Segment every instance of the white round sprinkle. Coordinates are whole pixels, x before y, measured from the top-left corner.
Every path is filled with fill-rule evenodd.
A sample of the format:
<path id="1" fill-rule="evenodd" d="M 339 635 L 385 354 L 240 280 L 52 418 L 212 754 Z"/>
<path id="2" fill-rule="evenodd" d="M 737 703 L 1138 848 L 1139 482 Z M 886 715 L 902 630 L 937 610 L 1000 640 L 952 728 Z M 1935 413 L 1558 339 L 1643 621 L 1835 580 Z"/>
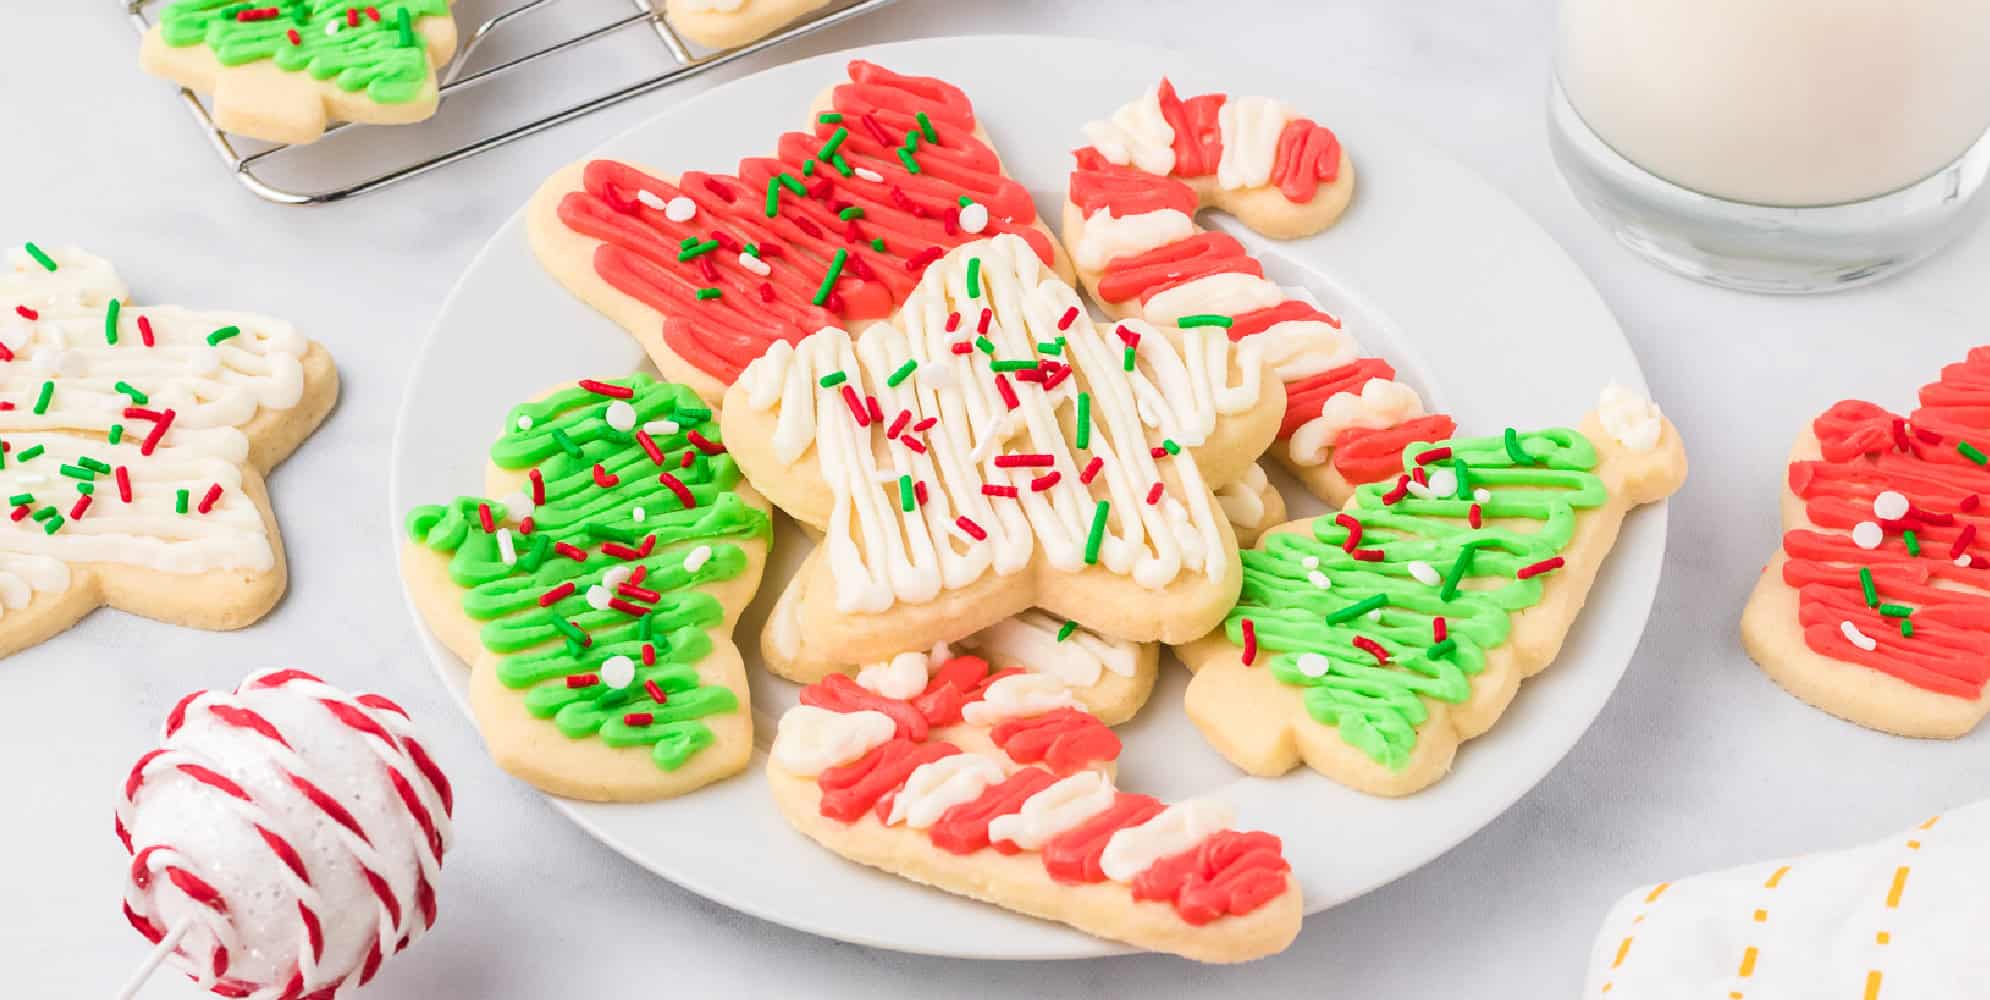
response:
<path id="1" fill-rule="evenodd" d="M 866 181 L 877 182 L 882 182 L 884 179 L 883 175 L 864 167 L 856 167 L 854 171 L 855 176 Z"/>
<path id="2" fill-rule="evenodd" d="M 644 189 L 638 191 L 636 195 L 637 200 L 645 206 L 655 210 L 666 210 L 666 205 L 660 196 L 649 190 Z"/>
<path id="3" fill-rule="evenodd" d="M 685 222 L 694 218 L 697 213 L 696 205 L 690 198 L 680 195 L 670 200 L 665 209 L 666 218 L 674 222 Z"/>
<path id="4" fill-rule="evenodd" d="M 1876 516 L 1885 520 L 1895 520 L 1905 516 L 1909 509 L 1909 502 L 1904 495 L 1896 491 L 1888 490 L 1879 494 L 1873 501 L 1873 511 Z"/>
<path id="5" fill-rule="evenodd" d="M 631 511 L 631 517 L 633 521 L 639 523 L 643 522 L 646 516 L 646 512 L 644 508 L 640 506 L 634 506 Z"/>
<path id="6" fill-rule="evenodd" d="M 1483 503 L 1489 502 L 1492 498 L 1492 494 L 1490 490 L 1482 487 L 1474 490 L 1474 498 L 1476 502 Z"/>
<path id="7" fill-rule="evenodd" d="M 1442 583 L 1442 577 L 1436 569 L 1426 562 L 1420 561 L 1412 561 L 1407 564 L 1407 569 L 1415 579 L 1427 586 L 1436 586 Z"/>
<path id="8" fill-rule="evenodd" d="M 620 565 L 611 568 L 604 573 L 601 586 L 612 589 L 619 587 L 633 576 L 633 567 L 626 565 Z"/>
<path id="9" fill-rule="evenodd" d="M 1315 653 L 1305 653 L 1298 658 L 1297 665 L 1299 671 L 1305 676 L 1312 678 L 1317 678 L 1325 675 L 1330 670 L 1330 661 L 1323 655 Z"/>
<path id="10" fill-rule="evenodd" d="M 987 207 L 977 202 L 973 202 L 961 209 L 960 216 L 960 226 L 963 231 L 970 234 L 979 234 L 986 228 L 990 221 Z"/>
<path id="11" fill-rule="evenodd" d="M 1310 583 L 1317 588 L 1323 590 L 1330 588 L 1330 580 L 1325 574 L 1317 570 L 1313 570 L 1308 573 L 1307 578 Z"/>
<path id="12" fill-rule="evenodd" d="M 612 596 L 608 588 L 598 584 L 590 587 L 586 593 L 586 602 L 593 608 L 597 610 L 605 610 L 609 606 Z"/>
<path id="13" fill-rule="evenodd" d="M 713 549 L 708 545 L 699 545 L 690 552 L 684 559 L 683 566 L 687 572 L 698 572 L 713 556 Z"/>
<path id="14" fill-rule="evenodd" d="M 759 276 L 767 276 L 771 274 L 771 266 L 755 255 L 743 251 L 738 254 L 738 262 L 742 268 Z"/>
<path id="15" fill-rule="evenodd" d="M 616 400 L 608 405 L 605 416 L 608 423 L 613 429 L 623 432 L 628 432 L 634 428 L 637 417 L 634 407 L 624 400 Z"/>
<path id="16" fill-rule="evenodd" d="M 1309 570 L 1317 569 L 1320 564 L 1318 557 L 1308 555 L 1302 559 L 1302 567 Z"/>
<path id="17" fill-rule="evenodd" d="M 625 688 L 633 683 L 635 675 L 634 661 L 627 655 L 616 655 L 603 662 L 599 671 L 602 682 L 612 688 L 618 689 Z"/>
<path id="18" fill-rule="evenodd" d="M 516 425 L 517 429 L 521 431 L 529 431 L 534 425 L 534 421 L 528 416 L 522 415 L 517 418 Z"/>
<path id="19" fill-rule="evenodd" d="M 1852 531 L 1852 539 L 1860 548 L 1868 550 L 1876 549 L 1882 542 L 1884 537 L 1883 529 L 1874 521 L 1862 521 L 1856 525 Z"/>
<path id="20" fill-rule="evenodd" d="M 1957 557 L 1954 561 L 1955 565 L 1961 568 L 1971 568 L 1973 564 L 1973 557 L 1969 554 L 1965 553 Z"/>
<path id="21" fill-rule="evenodd" d="M 1438 498 L 1449 498 L 1456 495 L 1458 484 L 1456 474 L 1452 469 L 1438 469 L 1429 475 L 1429 491 Z"/>
<path id="22" fill-rule="evenodd" d="M 499 499 L 504 508 L 507 516 L 517 519 L 522 519 L 533 514 L 535 507 L 529 498 L 522 492 L 514 492 Z"/>
<path id="23" fill-rule="evenodd" d="M 1841 621 L 1841 632 L 1846 639 L 1862 650 L 1870 652 L 1877 648 L 1877 641 L 1866 635 L 1850 621 Z"/>
<path id="24" fill-rule="evenodd" d="M 680 428 L 676 422 L 667 419 L 651 421 L 644 425 L 644 431 L 651 436 L 665 435 L 677 433 Z"/>

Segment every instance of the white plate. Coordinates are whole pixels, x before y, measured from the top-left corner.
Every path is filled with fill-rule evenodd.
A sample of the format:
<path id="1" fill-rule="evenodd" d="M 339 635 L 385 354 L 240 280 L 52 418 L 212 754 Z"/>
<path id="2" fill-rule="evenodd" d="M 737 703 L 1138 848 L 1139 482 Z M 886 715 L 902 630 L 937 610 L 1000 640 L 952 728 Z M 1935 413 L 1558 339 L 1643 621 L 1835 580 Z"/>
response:
<path id="1" fill-rule="evenodd" d="M 673 107 L 596 151 L 665 168 L 727 169 L 739 156 L 764 154 L 780 130 L 802 127 L 807 103 L 857 55 L 903 72 L 938 75 L 964 88 L 1011 169 L 1055 219 L 1080 128 L 1169 74 L 1181 91 L 1275 94 L 1337 130 L 1361 172 L 1354 206 L 1339 225 L 1315 238 L 1272 246 L 1220 221 L 1261 252 L 1271 278 L 1309 288 L 1366 344 L 1469 430 L 1572 424 L 1590 409 L 1608 379 L 1643 388 L 1641 371 L 1616 322 L 1575 264 L 1515 206 L 1471 173 L 1396 132 L 1352 95 L 1321 92 L 1240 61 L 1228 67 L 1153 48 L 1097 40 L 987 36 L 920 40 L 811 58 L 726 85 Z M 1527 685 L 1493 732 L 1464 746 L 1452 775 L 1405 801 L 1365 797 L 1304 771 L 1273 780 L 1244 778 L 1206 746 L 1179 706 L 1187 672 L 1169 658 L 1149 706 L 1123 730 L 1122 785 L 1171 800 L 1208 793 L 1234 802 L 1242 825 L 1282 835 L 1313 913 L 1400 878 L 1472 834 L 1529 790 L 1575 744 L 1611 693 L 1631 657 L 1650 610 L 1665 545 L 1665 513 L 1634 514 L 1559 662 Z M 747 774 L 674 801 L 628 806 L 557 803 L 585 829 L 643 866 L 725 905 L 815 934 L 896 950 L 978 958 L 1033 959 L 1107 955 L 1123 949 L 1073 931 L 916 886 L 837 858 L 796 834 L 775 812 L 760 775 L 772 719 L 794 702 L 795 688 L 758 668 L 758 624 L 806 545 L 788 525 L 758 600 L 741 625 L 762 749 Z M 396 533 L 409 507 L 474 491 L 503 413 L 516 401 L 560 379 L 627 373 L 644 361 L 630 337 L 559 287 L 536 263 L 517 215 L 482 250 L 453 291 L 420 358 L 398 423 L 389 494 Z M 462 699 L 465 669 L 430 638 L 427 646 L 440 676 Z M 1287 488 L 1295 517 L 1321 509 L 1309 496 Z"/>

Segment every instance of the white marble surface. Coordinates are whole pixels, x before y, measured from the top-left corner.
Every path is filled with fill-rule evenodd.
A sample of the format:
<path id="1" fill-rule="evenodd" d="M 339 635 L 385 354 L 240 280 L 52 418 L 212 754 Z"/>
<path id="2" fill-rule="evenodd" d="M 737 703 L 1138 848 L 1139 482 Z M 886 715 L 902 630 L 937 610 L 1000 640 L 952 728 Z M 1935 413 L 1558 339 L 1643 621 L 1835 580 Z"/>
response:
<path id="1" fill-rule="evenodd" d="M 253 201 L 224 176 L 165 88 L 139 74 L 114 1 L 6 5 L 0 28 L 0 240 L 82 244 L 119 262 L 143 299 L 252 308 L 287 316 L 334 349 L 346 384 L 333 419 L 271 481 L 295 572 L 284 604 L 258 627 L 224 637 L 99 612 L 70 633 L 0 664 L 0 960 L 10 997 L 106 996 L 145 950 L 116 912 L 123 856 L 109 830 L 113 791 L 173 700 L 190 688 L 230 684 L 251 667 L 290 664 L 400 698 L 427 727 L 458 786 L 460 837 L 444 877 L 438 930 L 385 968 L 368 997 L 547 997 L 678 990 L 860 996 L 950 985 L 959 992 L 1061 995 L 1219 990 L 1375 997 L 1572 995 L 1596 921 L 1622 891 L 1641 882 L 1814 847 L 1856 843 L 1984 793 L 1985 732 L 1955 744 L 1909 743 L 1840 724 L 1781 694 L 1750 665 L 1734 638 L 1739 607 L 1776 538 L 1774 501 L 1790 436 L 1830 400 L 1861 393 L 1898 404 L 1977 339 L 1990 297 L 1990 232 L 1980 231 L 1917 272 L 1863 291 L 1801 301 L 1752 297 L 1692 285 L 1649 268 L 1610 242 L 1559 186 L 1544 142 L 1542 112 L 1553 11 L 1546 1 L 1174 4 L 917 0 L 802 44 L 809 53 L 914 35 L 1034 31 L 1123 37 L 1282 65 L 1324 87 L 1354 90 L 1392 110 L 1405 127 L 1487 176 L 1569 248 L 1623 319 L 1658 396 L 1690 442 L 1694 477 L 1672 505 L 1672 552 L 1652 624 L 1627 679 L 1588 736 L 1534 792 L 1462 847 L 1394 885 L 1311 919 L 1288 953 L 1239 970 L 1209 969 L 1149 956 L 1064 964 L 963 964 L 837 945 L 735 914 L 646 874 L 590 840 L 489 763 L 420 658 L 392 566 L 381 472 L 408 356 L 454 275 L 547 171 L 676 98 L 657 94 L 450 171 L 331 210 L 288 210 Z M 641 52 L 627 47 L 562 76 L 561 87 L 634 63 Z M 191 988 L 161 976 L 145 997 L 193 997 Z M 541 89 L 519 85 L 491 100 L 516 106 Z M 571 0 L 566 8 L 616 12 L 608 0 Z"/>

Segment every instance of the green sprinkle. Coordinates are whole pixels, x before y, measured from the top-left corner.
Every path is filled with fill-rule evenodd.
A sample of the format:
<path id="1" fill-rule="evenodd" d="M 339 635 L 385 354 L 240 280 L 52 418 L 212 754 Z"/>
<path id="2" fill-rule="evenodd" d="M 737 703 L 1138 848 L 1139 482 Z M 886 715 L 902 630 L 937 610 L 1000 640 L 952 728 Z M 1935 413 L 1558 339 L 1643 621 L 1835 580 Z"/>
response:
<path id="1" fill-rule="evenodd" d="M 49 272 L 57 271 L 58 266 L 55 261 L 51 258 L 32 242 L 26 242 L 24 248 L 28 255 Z"/>
<path id="2" fill-rule="evenodd" d="M 674 411 L 674 418 L 681 422 L 702 422 L 710 419 L 713 411 L 704 407 L 677 407 Z"/>
<path id="3" fill-rule="evenodd" d="M 1460 552 L 1459 556 L 1445 576 L 1439 594 L 1440 600 L 1449 601 L 1455 597 L 1465 575 L 1469 572 L 1477 546 L 1468 544 Z"/>
<path id="4" fill-rule="evenodd" d="M 885 242 L 882 237 L 875 237 L 870 241 L 870 245 L 875 252 L 882 253 L 887 252 Z"/>
<path id="5" fill-rule="evenodd" d="M 806 189 L 799 179 L 789 173 L 783 172 L 775 176 L 776 180 L 791 193 L 797 196 L 802 196 L 806 194 Z"/>
<path id="6" fill-rule="evenodd" d="M 9 506 L 20 506 L 33 503 L 35 497 L 30 493 L 20 493 L 10 497 L 8 501 Z"/>
<path id="7" fill-rule="evenodd" d="M 909 359 L 887 377 L 886 384 L 891 387 L 897 387 L 917 369 L 917 359 Z"/>
<path id="8" fill-rule="evenodd" d="M 702 287 L 694 294 L 698 300 L 705 301 L 719 299 L 722 295 L 722 289 L 715 287 Z"/>
<path id="9" fill-rule="evenodd" d="M 916 151 L 920 140 L 920 136 L 917 130 L 907 130 L 901 148 L 907 151 Z"/>
<path id="10" fill-rule="evenodd" d="M 1127 346 L 1123 352 L 1123 357 L 1122 366 L 1124 371 L 1131 372 L 1136 368 L 1136 350 L 1131 346 Z"/>
<path id="11" fill-rule="evenodd" d="M 908 473 L 900 476 L 898 481 L 901 509 L 906 512 L 914 511 L 916 505 L 916 495 L 912 479 Z"/>
<path id="12" fill-rule="evenodd" d="M 703 242 L 696 242 L 681 249 L 678 258 L 680 262 L 688 261 L 716 249 L 720 246 L 716 240 L 708 240 Z"/>
<path id="13" fill-rule="evenodd" d="M 108 303 L 106 308 L 104 333 L 107 344 L 114 345 L 118 342 L 118 325 L 121 308 L 121 303 L 117 298 L 111 298 Z"/>
<path id="14" fill-rule="evenodd" d="M 1426 651 L 1426 659 L 1439 659 L 1450 655 L 1455 651 L 1457 643 L 1455 638 L 1448 637 L 1432 646 Z"/>
<path id="15" fill-rule="evenodd" d="M 1873 576 L 1869 567 L 1861 567 L 1859 571 L 1859 577 L 1866 604 L 1870 607 L 1877 606 L 1878 602 L 1878 595 Z"/>
<path id="16" fill-rule="evenodd" d="M 1090 414 L 1091 404 L 1089 393 L 1081 391 L 1077 397 L 1077 410 L 1075 444 L 1078 449 L 1088 449 L 1091 424 Z"/>
<path id="17" fill-rule="evenodd" d="M 767 190 L 765 202 L 765 215 L 769 218 L 775 218 L 778 214 L 779 204 L 780 186 L 777 178 L 770 177 L 767 183 Z"/>
<path id="18" fill-rule="evenodd" d="M 1503 441 L 1505 451 L 1515 465 L 1529 465 L 1534 464 L 1534 460 L 1522 447 L 1517 430 L 1509 426 L 1504 432 Z"/>
<path id="19" fill-rule="evenodd" d="M 804 160 L 802 167 L 802 172 L 804 176 L 813 176 L 817 160 L 813 158 L 809 158 Z"/>
<path id="20" fill-rule="evenodd" d="M 59 513 L 53 506 L 45 506 L 34 512 L 32 516 L 34 520 L 39 522 L 48 520 L 49 518 L 57 516 Z"/>
<path id="21" fill-rule="evenodd" d="M 825 112 L 818 115 L 818 122 L 825 124 L 837 124 L 841 122 L 843 117 L 840 113 L 832 112 Z"/>
<path id="22" fill-rule="evenodd" d="M 40 444 L 36 444 L 22 451 L 17 459 L 24 462 L 37 457 L 42 454 L 44 450 L 44 446 Z"/>
<path id="23" fill-rule="evenodd" d="M 90 482 L 80 482 L 76 484 L 76 491 L 82 495 L 91 495 L 94 491 L 94 484 Z"/>
<path id="24" fill-rule="evenodd" d="M 823 376 L 819 380 L 819 385 L 824 388 L 832 388 L 842 383 L 847 380 L 847 373 L 839 370 Z"/>
<path id="25" fill-rule="evenodd" d="M 1104 534 L 1110 505 L 1108 500 L 1102 499 L 1096 502 L 1085 549 L 1084 560 L 1087 565 L 1094 565 L 1098 563 L 1099 552 Z"/>
<path id="26" fill-rule="evenodd" d="M 413 47 L 417 44 L 412 29 L 412 18 L 410 10 L 406 7 L 402 7 L 397 12 L 397 30 L 401 47 Z"/>
<path id="27" fill-rule="evenodd" d="M 687 249 L 697 245 L 699 241 L 695 235 L 687 236 L 680 241 L 680 250 Z"/>
<path id="28" fill-rule="evenodd" d="M 1180 445 L 1171 439 L 1164 439 L 1161 446 L 1168 455 L 1178 455 L 1181 450 Z"/>
<path id="29" fill-rule="evenodd" d="M 1062 642 L 1068 639 L 1071 634 L 1075 631 L 1076 625 L 1075 621 L 1066 621 L 1060 627 L 1056 635 L 1056 641 Z"/>
<path id="30" fill-rule="evenodd" d="M 937 144 L 938 138 L 925 112 L 917 112 L 915 117 L 922 135 L 926 142 Z"/>
<path id="31" fill-rule="evenodd" d="M 850 221 L 863 217 L 864 213 L 861 207 L 854 205 L 849 205 L 837 213 L 838 218 L 844 221 Z"/>
<path id="32" fill-rule="evenodd" d="M 972 299 L 980 297 L 981 292 L 980 283 L 980 257 L 970 258 L 966 273 L 966 290 L 968 297 Z"/>
<path id="33" fill-rule="evenodd" d="M 838 149 L 848 136 L 848 128 L 838 127 L 825 141 L 817 152 L 815 157 L 826 160 L 838 154 Z"/>
<path id="34" fill-rule="evenodd" d="M 49 406 L 55 387 L 53 381 L 49 380 L 44 382 L 40 388 L 36 401 L 33 407 L 33 412 L 38 415 L 44 414 Z"/>
<path id="35" fill-rule="evenodd" d="M 965 208 L 973 204 L 973 200 L 970 196 L 962 195 L 957 199 L 959 207 Z"/>
<path id="36" fill-rule="evenodd" d="M 995 350 L 995 345 L 985 336 L 977 336 L 974 342 L 976 347 L 984 353 L 992 356 Z"/>
<path id="37" fill-rule="evenodd" d="M 584 644 L 587 640 L 587 635 L 557 611 L 549 610 L 546 615 L 549 621 L 557 631 L 573 642 Z"/>
<path id="38" fill-rule="evenodd" d="M 843 176 L 848 177 L 854 175 L 854 170 L 839 152 L 830 158 L 832 164 L 839 172 Z"/>
<path id="39" fill-rule="evenodd" d="M 1325 624 L 1330 625 L 1341 624 L 1383 607 L 1387 604 L 1388 598 L 1383 594 L 1374 594 L 1358 602 L 1348 605 L 1329 613 L 1325 617 Z"/>
<path id="40" fill-rule="evenodd" d="M 1914 609 L 1908 606 L 1891 603 L 1883 603 L 1876 608 L 1882 616 L 1901 618 L 1910 616 Z"/>
<path id="41" fill-rule="evenodd" d="M 1958 442 L 1957 450 L 1963 457 L 1980 466 L 1990 462 L 1990 457 L 1968 441 Z"/>
<path id="42" fill-rule="evenodd" d="M 133 387 L 123 380 L 116 381 L 113 387 L 116 391 L 129 397 L 134 404 L 142 406 L 149 402 L 149 397 L 143 392 Z"/>
<path id="43" fill-rule="evenodd" d="M 822 282 L 812 299 L 814 305 L 821 306 L 826 302 L 843 268 L 848 256 L 847 248 L 838 248 L 831 262 Z"/>
<path id="44" fill-rule="evenodd" d="M 100 474 L 109 474 L 112 470 L 111 466 L 92 457 L 84 456 L 78 458 L 77 464 L 93 472 Z"/>
<path id="45" fill-rule="evenodd" d="M 122 424 L 113 424 L 109 429 L 107 437 L 107 443 L 113 445 L 119 444 L 124 434 L 124 429 Z"/>
<path id="46" fill-rule="evenodd" d="M 58 512 L 53 516 L 44 522 L 44 528 L 45 534 L 52 535 L 58 531 L 64 524 L 65 522 Z M 51 513 L 54 513 L 51 507 Z"/>
<path id="47" fill-rule="evenodd" d="M 187 489 L 180 489 L 176 491 L 175 502 L 175 511 L 180 514 L 184 514 L 188 512 L 189 492 Z"/>
<path id="48" fill-rule="evenodd" d="M 1215 314 L 1193 314 L 1177 318 L 1175 324 L 1178 328 L 1185 329 L 1212 326 L 1228 329 L 1233 325 L 1233 318 Z"/>
<path id="49" fill-rule="evenodd" d="M 743 248 L 745 253 L 758 259 L 761 255 L 760 249 L 753 243 L 748 243 Z"/>
<path id="50" fill-rule="evenodd" d="M 1035 345 L 1038 352 L 1055 356 L 1062 354 L 1062 345 L 1056 342 L 1039 342 Z"/>
<path id="51" fill-rule="evenodd" d="M 1910 619 L 1903 618 L 1900 622 L 1900 633 L 1903 638 L 1911 638 L 1914 633 L 1914 627 Z"/>
<path id="52" fill-rule="evenodd" d="M 918 164 L 910 152 L 900 148 L 897 152 L 897 156 L 910 174 L 916 175 L 921 172 Z"/>
<path id="53" fill-rule="evenodd" d="M 210 333 L 205 340 L 209 346 L 214 346 L 240 334 L 239 326 L 229 325 L 220 328 Z"/>
<path id="54" fill-rule="evenodd" d="M 991 363 L 990 367 L 991 371 L 1000 372 L 1006 372 L 1035 369 L 1039 363 L 1033 360 L 999 360 Z"/>
<path id="55" fill-rule="evenodd" d="M 564 452 L 577 459 L 582 458 L 583 454 L 580 448 L 568 435 L 558 428 L 550 428 L 549 433 L 556 443 Z"/>
<path id="56" fill-rule="evenodd" d="M 1902 540 L 1910 556 L 1918 557 L 1920 553 L 1920 545 L 1914 530 L 1909 529 L 1902 532 Z"/>

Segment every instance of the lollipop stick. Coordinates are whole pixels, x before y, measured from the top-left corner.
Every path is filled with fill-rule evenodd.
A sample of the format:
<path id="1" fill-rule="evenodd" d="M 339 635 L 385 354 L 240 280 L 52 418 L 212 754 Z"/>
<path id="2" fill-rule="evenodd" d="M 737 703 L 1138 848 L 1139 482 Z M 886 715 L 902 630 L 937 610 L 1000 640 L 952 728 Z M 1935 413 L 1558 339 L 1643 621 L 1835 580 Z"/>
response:
<path id="1" fill-rule="evenodd" d="M 132 1000 L 162 962 L 175 951 L 180 940 L 192 926 L 192 920 L 186 920 L 176 925 L 164 935 L 116 997 L 120 1000 Z"/>

